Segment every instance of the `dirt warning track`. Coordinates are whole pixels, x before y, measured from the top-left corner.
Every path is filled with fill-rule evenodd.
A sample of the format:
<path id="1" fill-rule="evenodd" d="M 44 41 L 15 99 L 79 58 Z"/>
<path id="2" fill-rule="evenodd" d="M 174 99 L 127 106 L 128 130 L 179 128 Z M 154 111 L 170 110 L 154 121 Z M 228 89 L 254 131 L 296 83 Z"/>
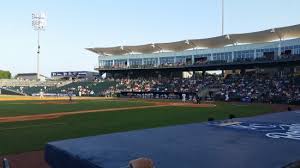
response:
<path id="1" fill-rule="evenodd" d="M 198 104 L 180 103 L 156 103 L 153 105 L 146 106 L 128 107 L 115 108 L 105 109 L 85 110 L 68 112 L 60 112 L 44 114 L 27 115 L 8 117 L 0 117 L 0 123 L 5 123 L 23 121 L 43 120 L 48 119 L 53 119 L 65 116 L 79 114 L 92 113 L 101 112 L 105 112 L 122 111 L 127 110 L 144 109 L 161 107 L 172 106 L 192 107 L 214 107 L 217 105 L 211 104 Z"/>

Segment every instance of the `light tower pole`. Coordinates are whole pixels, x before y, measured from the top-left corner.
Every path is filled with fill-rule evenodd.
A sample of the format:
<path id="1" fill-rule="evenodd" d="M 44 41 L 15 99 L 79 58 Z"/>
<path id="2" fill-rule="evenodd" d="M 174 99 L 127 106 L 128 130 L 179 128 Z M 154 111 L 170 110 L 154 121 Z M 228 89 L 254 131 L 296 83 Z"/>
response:
<path id="1" fill-rule="evenodd" d="M 47 26 L 46 14 L 43 12 L 38 12 L 36 13 L 32 13 L 32 25 L 34 30 L 37 31 L 38 36 L 37 41 L 38 48 L 37 51 L 37 80 L 41 79 L 40 78 L 40 70 L 39 66 L 40 58 L 39 59 L 40 55 L 40 32 L 45 30 L 46 24 Z"/>

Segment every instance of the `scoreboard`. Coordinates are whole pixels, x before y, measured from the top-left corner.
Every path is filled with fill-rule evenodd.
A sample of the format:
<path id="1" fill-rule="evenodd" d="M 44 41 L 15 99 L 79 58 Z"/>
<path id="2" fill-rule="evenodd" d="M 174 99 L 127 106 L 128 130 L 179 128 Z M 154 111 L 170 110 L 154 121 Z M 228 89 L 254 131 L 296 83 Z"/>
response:
<path id="1" fill-rule="evenodd" d="M 84 71 L 68 71 L 66 72 L 51 72 L 51 77 L 54 78 L 90 78 L 96 76 L 97 74 L 96 72 Z"/>

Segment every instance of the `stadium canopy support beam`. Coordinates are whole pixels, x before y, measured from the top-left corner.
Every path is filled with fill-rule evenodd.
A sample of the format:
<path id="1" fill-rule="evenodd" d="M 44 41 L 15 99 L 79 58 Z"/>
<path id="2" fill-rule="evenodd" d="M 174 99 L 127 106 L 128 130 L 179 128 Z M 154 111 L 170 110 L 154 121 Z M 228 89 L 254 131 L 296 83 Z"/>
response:
<path id="1" fill-rule="evenodd" d="M 281 47 L 282 41 L 284 37 L 284 36 L 277 31 L 275 31 L 277 30 L 273 28 L 272 30 L 271 28 L 271 33 L 273 33 L 279 38 L 278 47 L 278 57 L 281 58 Z"/>

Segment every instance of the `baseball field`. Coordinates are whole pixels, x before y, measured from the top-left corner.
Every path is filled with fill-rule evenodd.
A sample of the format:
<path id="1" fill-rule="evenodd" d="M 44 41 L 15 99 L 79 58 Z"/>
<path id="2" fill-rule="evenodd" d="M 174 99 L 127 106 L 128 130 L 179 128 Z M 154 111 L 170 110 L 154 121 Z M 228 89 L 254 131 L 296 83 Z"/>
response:
<path id="1" fill-rule="evenodd" d="M 231 114 L 237 117 L 244 117 L 279 111 L 285 111 L 287 107 L 282 105 L 256 104 L 225 103 L 223 102 L 204 102 L 198 105 L 189 103 L 185 103 L 170 101 L 155 100 L 150 101 L 133 99 L 116 99 L 94 98 L 85 98 L 75 99 L 70 103 L 67 98 L 48 98 L 42 99 L 30 97 L 20 97 L 2 96 L 0 99 L 0 156 L 34 151 L 41 151 L 47 142 L 52 141 L 73 138 L 133 130 L 173 125 L 207 121 L 208 118 L 213 118 L 217 120 L 226 119 Z"/>

